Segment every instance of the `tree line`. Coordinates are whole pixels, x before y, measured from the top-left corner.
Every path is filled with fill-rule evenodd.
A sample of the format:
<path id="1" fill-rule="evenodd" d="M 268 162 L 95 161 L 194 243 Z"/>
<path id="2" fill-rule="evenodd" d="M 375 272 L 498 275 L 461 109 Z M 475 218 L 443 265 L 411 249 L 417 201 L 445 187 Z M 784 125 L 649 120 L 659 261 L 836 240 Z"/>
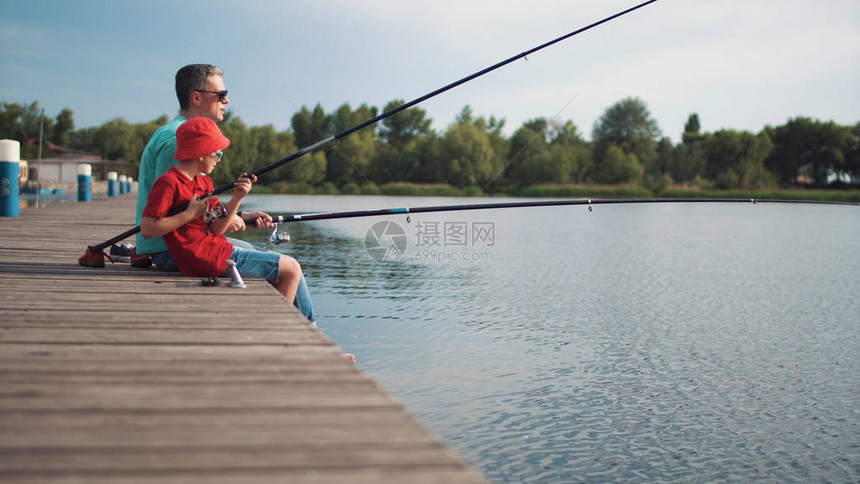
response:
<path id="1" fill-rule="evenodd" d="M 726 129 L 703 134 L 698 114 L 690 115 L 677 145 L 663 135 L 643 100 L 627 97 L 608 108 L 593 126 L 592 141 L 586 141 L 574 121 L 538 118 L 527 121 L 508 137 L 503 134 L 505 119 L 475 115 L 468 104 L 442 132 L 434 129 L 424 109 L 410 108 L 315 152 L 262 175 L 261 183 L 315 186 L 376 186 L 390 183 L 443 184 L 488 193 L 544 184 L 570 184 L 633 185 L 659 192 L 674 184 L 719 189 L 759 189 L 783 187 L 800 183 L 823 187 L 841 186 L 828 180 L 860 179 L 860 122 L 850 127 L 799 116 L 776 128 L 768 126 L 758 133 Z M 135 177 L 141 152 L 155 130 L 169 120 L 165 115 L 146 123 L 129 123 L 120 116 L 96 127 L 75 129 L 72 110 L 65 108 L 53 118 L 42 119 L 42 109 L 34 102 L 30 104 L 0 103 L 0 137 L 21 141 L 23 160 L 37 157 L 40 123 L 43 131 L 43 157 L 60 147 L 129 163 L 128 174 Z M 240 173 L 257 169 L 329 136 L 376 116 L 380 110 L 364 103 L 355 109 L 347 103 L 328 113 L 319 104 L 312 109 L 304 106 L 292 116 L 290 130 L 277 131 L 273 125 L 249 126 L 229 111 L 220 128 L 232 142 L 213 178 L 216 184 L 228 182 Z M 403 100 L 393 100 L 383 107 L 383 113 L 403 104 Z"/>

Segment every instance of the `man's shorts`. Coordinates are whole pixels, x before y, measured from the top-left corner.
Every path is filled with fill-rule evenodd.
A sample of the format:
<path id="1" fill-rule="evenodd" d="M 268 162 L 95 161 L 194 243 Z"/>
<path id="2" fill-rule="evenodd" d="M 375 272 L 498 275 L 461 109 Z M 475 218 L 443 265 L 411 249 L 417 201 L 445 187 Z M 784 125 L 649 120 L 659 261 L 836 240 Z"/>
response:
<path id="1" fill-rule="evenodd" d="M 280 254 L 269 251 L 264 251 L 248 250 L 234 247 L 230 258 L 235 262 L 240 273 L 243 278 L 261 278 L 272 282 L 277 280 L 279 276 L 279 266 Z M 229 273 L 225 273 L 224 277 L 229 277 Z"/>

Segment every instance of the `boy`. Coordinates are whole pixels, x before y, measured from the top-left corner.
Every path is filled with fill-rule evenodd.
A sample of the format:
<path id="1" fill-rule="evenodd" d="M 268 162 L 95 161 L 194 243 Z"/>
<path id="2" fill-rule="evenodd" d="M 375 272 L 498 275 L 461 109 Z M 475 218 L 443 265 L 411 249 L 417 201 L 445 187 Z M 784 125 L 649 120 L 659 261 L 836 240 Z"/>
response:
<path id="1" fill-rule="evenodd" d="M 220 160 L 223 151 L 230 143 L 211 118 L 198 117 L 186 121 L 176 131 L 177 146 L 175 157 L 180 162 L 155 181 L 142 215 L 140 226 L 142 235 L 147 238 L 163 236 L 172 257 L 183 273 L 190 276 L 224 276 L 227 270 L 226 259 L 233 259 L 244 277 L 266 279 L 281 292 L 289 302 L 293 304 L 301 274 L 301 267 L 295 259 L 272 252 L 264 252 L 235 248 L 223 235 L 231 220 L 237 213 L 242 200 L 250 191 L 257 176 L 246 177 L 244 173 L 235 183 L 234 194 L 225 207 L 228 216 L 206 223 L 203 219 L 204 211 L 218 205 L 219 199 L 215 196 L 199 198 L 215 189 L 209 175 Z M 188 206 L 184 211 L 168 216 L 170 210 L 186 202 Z"/>

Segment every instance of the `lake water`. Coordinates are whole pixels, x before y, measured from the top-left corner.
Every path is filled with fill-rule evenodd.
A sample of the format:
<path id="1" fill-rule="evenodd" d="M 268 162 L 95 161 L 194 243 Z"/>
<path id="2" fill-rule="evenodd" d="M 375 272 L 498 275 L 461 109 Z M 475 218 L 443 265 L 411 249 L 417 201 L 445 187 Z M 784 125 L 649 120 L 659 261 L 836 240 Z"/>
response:
<path id="1" fill-rule="evenodd" d="M 860 207 L 786 204 L 675 204 L 510 209 L 439 213 L 284 224 L 294 243 L 277 248 L 299 259 L 305 270 L 322 328 L 343 350 L 356 354 L 360 365 L 406 404 L 461 455 L 494 482 L 858 482 L 860 472 Z M 283 213 L 487 202 L 483 199 L 251 195 L 242 207 Z M 381 263 L 367 251 L 368 231 L 380 222 L 389 222 L 381 243 L 408 241 L 405 251 Z M 250 240 L 263 241 L 268 233 L 249 233 Z"/>

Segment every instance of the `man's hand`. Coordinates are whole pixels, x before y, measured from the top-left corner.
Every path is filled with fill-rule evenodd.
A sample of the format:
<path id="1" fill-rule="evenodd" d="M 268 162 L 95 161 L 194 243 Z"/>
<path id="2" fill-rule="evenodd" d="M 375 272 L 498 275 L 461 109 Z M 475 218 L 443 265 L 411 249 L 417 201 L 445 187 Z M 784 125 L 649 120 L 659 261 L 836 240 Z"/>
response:
<path id="1" fill-rule="evenodd" d="M 272 217 L 268 213 L 262 212 L 254 212 L 246 211 L 242 213 L 242 218 L 249 222 L 253 220 L 255 222 L 256 228 L 260 229 L 271 228 L 275 227 Z"/>
<path id="2" fill-rule="evenodd" d="M 227 226 L 225 231 L 229 233 L 243 231 L 247 228 L 244 220 L 240 217 L 238 215 L 234 215 L 230 220 Z"/>

